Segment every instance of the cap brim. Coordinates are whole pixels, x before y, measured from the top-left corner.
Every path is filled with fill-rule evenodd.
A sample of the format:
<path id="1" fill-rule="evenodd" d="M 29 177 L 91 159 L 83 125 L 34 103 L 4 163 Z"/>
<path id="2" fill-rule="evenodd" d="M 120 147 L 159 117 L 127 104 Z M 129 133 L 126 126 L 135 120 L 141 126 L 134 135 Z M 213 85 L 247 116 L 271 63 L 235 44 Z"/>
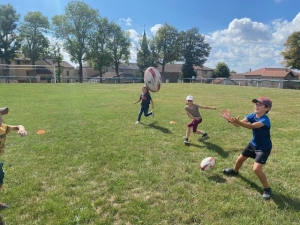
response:
<path id="1" fill-rule="evenodd" d="M 7 114 L 9 110 L 8 107 L 4 107 L 0 108 L 0 114 L 2 115 L 6 115 Z"/>
<path id="2" fill-rule="evenodd" d="M 261 102 L 257 99 L 254 99 L 253 98 L 252 103 L 254 103 Z"/>

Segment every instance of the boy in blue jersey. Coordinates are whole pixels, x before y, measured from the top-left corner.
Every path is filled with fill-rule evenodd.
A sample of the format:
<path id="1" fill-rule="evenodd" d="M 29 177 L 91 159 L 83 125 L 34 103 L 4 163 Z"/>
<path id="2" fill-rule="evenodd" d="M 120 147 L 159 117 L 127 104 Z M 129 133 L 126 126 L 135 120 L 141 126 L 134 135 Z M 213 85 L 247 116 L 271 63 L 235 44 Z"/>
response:
<path id="1" fill-rule="evenodd" d="M 270 130 L 271 126 L 269 117 L 266 115 L 272 107 L 272 101 L 264 96 L 260 98 L 251 100 L 254 104 L 254 112 L 248 115 L 243 119 L 239 121 L 239 117 L 234 118 L 230 116 L 230 111 L 223 109 L 220 115 L 230 123 L 236 126 L 240 126 L 245 128 L 252 129 L 253 136 L 250 142 L 236 160 L 234 168 L 223 169 L 223 173 L 227 175 L 237 175 L 239 170 L 243 164 L 249 157 L 255 159 L 253 170 L 258 177 L 263 186 L 263 193 L 262 198 L 267 200 L 271 198 L 272 192 L 267 180 L 267 178 L 265 174 L 262 170 L 263 165 L 265 164 L 271 152 L 272 144 L 270 134 Z"/>

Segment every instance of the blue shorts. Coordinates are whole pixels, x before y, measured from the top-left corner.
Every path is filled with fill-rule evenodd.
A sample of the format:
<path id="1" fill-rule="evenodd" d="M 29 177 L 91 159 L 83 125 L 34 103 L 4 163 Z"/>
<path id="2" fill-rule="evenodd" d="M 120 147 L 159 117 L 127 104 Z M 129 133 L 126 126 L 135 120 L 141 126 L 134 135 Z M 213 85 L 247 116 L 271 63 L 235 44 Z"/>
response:
<path id="1" fill-rule="evenodd" d="M 243 156 L 248 157 L 255 159 L 255 162 L 262 164 L 265 164 L 271 152 L 271 148 L 270 150 L 264 150 L 256 149 L 250 142 L 243 151 L 242 154 Z"/>

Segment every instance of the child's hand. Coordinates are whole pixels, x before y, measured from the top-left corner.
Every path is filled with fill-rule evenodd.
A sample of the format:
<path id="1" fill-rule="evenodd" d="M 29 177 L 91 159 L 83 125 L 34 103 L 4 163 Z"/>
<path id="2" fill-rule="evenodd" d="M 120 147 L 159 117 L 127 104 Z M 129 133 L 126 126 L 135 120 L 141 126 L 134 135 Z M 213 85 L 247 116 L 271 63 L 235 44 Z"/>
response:
<path id="1" fill-rule="evenodd" d="M 230 120 L 231 123 L 237 123 L 239 120 L 239 116 L 235 117 L 232 117 Z"/>
<path id="2" fill-rule="evenodd" d="M 228 121 L 231 121 L 231 117 L 230 112 L 229 110 L 224 109 L 221 111 L 221 115 L 219 115 Z"/>
<path id="3" fill-rule="evenodd" d="M 18 133 L 21 137 L 26 136 L 27 136 L 27 133 L 25 132 L 21 132 L 19 131 Z"/>
<path id="4" fill-rule="evenodd" d="M 27 131 L 21 126 L 19 126 L 18 134 L 23 137 L 24 136 L 28 135 L 27 134 Z"/>

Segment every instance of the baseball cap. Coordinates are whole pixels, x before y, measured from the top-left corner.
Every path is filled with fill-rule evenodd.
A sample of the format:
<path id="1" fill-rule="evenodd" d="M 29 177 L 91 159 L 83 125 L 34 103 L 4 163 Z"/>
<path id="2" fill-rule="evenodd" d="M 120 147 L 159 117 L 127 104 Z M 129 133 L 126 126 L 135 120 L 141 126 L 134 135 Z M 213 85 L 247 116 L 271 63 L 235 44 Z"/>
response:
<path id="1" fill-rule="evenodd" d="M 186 100 L 189 100 L 194 101 L 194 100 L 193 96 L 189 95 L 186 97 Z"/>
<path id="2" fill-rule="evenodd" d="M 7 114 L 9 110 L 8 107 L 1 107 L 0 110 L 0 114 L 2 115 L 6 115 Z"/>
<path id="3" fill-rule="evenodd" d="M 258 99 L 253 99 L 252 102 L 255 103 L 259 102 L 263 104 L 264 105 L 266 106 L 264 107 L 269 107 L 271 110 L 272 105 L 272 101 L 268 98 L 266 97 L 262 97 Z"/>

